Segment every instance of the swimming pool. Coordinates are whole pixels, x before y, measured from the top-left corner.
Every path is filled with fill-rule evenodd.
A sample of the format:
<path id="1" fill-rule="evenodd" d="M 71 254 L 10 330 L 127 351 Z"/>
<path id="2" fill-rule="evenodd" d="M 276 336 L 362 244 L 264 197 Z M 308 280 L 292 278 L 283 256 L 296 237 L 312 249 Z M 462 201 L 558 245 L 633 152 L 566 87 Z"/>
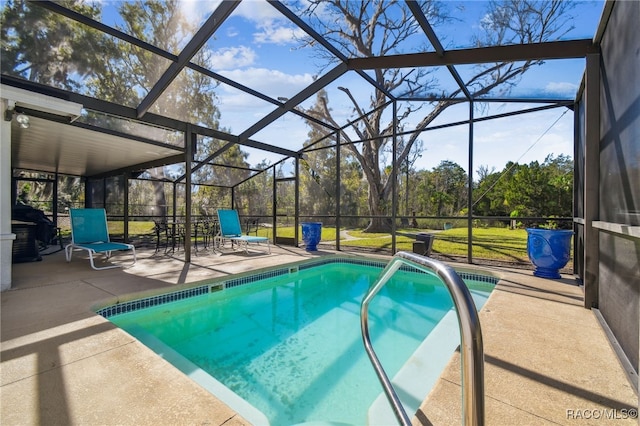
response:
<path id="1" fill-rule="evenodd" d="M 213 393 L 254 424 L 292 424 L 315 421 L 365 425 L 368 416 L 379 421 L 381 414 L 370 408 L 382 390 L 363 348 L 359 322 L 359 307 L 364 293 L 379 275 L 385 263 L 351 258 L 332 258 L 272 270 L 103 308 L 98 312 L 137 338 Z M 403 267 L 370 305 L 370 336 L 388 376 L 409 376 L 409 381 L 426 381 L 425 377 L 403 372 L 416 350 L 429 352 L 429 364 L 439 360 L 442 369 L 458 343 L 457 322 L 451 322 L 452 303 L 449 294 L 437 277 Z M 471 291 L 478 309 L 483 305 L 496 281 L 493 277 L 462 275 Z M 423 389 L 409 403 L 409 409 L 415 410 L 428 391 Z M 425 349 L 425 343 L 434 339 L 435 334 L 450 340 L 449 345 L 433 344 Z M 431 333 L 444 318 L 447 329 Z M 444 354 L 433 354 L 434 347 L 446 347 Z"/>

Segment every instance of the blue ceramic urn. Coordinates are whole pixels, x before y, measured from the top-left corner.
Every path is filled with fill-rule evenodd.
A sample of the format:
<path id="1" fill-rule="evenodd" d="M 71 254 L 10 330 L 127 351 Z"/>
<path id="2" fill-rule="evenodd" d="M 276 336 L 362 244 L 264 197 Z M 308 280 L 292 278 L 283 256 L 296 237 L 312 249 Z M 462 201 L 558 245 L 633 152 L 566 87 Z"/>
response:
<path id="1" fill-rule="evenodd" d="M 306 251 L 317 251 L 317 244 L 321 241 L 322 222 L 301 222 L 302 232 L 302 238 L 305 245 Z"/>
<path id="2" fill-rule="evenodd" d="M 568 230 L 527 228 L 527 253 L 530 260 L 535 267 L 534 275 L 539 277 L 546 278 L 557 279 L 561 278 L 559 270 L 567 264 L 570 258 L 571 240 L 574 231 Z"/>

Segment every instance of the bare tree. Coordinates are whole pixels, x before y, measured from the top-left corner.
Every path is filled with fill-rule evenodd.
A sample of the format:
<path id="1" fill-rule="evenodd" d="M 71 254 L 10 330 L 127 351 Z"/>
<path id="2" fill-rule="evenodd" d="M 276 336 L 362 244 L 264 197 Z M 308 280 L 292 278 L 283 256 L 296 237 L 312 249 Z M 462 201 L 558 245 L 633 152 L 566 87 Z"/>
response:
<path id="1" fill-rule="evenodd" d="M 356 1 L 342 0 L 309 0 L 306 9 L 302 10 L 316 30 L 349 57 L 369 57 L 400 53 L 409 39 L 421 33 L 421 29 L 405 3 L 381 0 Z M 387 230 L 388 225 L 383 216 L 388 213 L 393 181 L 385 173 L 382 161 L 384 149 L 393 143 L 393 121 L 383 122 L 384 111 L 392 106 L 383 91 L 375 90 L 365 105 L 356 99 L 348 88 L 340 88 L 353 104 L 353 114 L 364 118 L 353 122 L 352 127 L 361 142 L 353 140 L 345 131 L 342 135 L 343 140 L 361 165 L 369 186 L 368 203 L 372 218 L 366 231 L 375 232 Z M 519 44 L 541 42 L 557 39 L 572 29 L 568 11 L 573 7 L 573 3 L 559 0 L 549 1 L 508 0 L 490 2 L 486 14 L 480 24 L 481 34 L 472 40 L 477 47 L 493 45 Z M 475 74 L 463 83 L 474 98 L 498 90 L 506 94 L 525 72 L 542 61 L 528 60 L 519 62 L 504 62 L 479 65 Z M 401 92 L 404 97 L 414 97 L 435 91 L 435 81 L 430 71 L 420 68 L 410 70 L 391 68 L 374 70 L 373 76 L 379 86 L 390 92 Z M 460 102 L 463 89 L 459 89 L 430 103 L 428 110 L 399 148 L 394 165 L 396 170 L 400 170 L 423 130 L 447 108 Z M 452 20 L 439 3 L 432 0 L 419 2 L 421 9 L 433 27 Z M 322 97 L 307 113 L 339 127 L 330 110 L 327 97 Z M 402 123 L 427 104 L 416 105 L 406 104 L 396 114 L 398 128 L 408 127 Z M 321 52 L 321 58 L 336 60 Z M 425 51 L 420 45 L 414 51 Z M 365 116 L 363 111 L 372 111 Z"/>

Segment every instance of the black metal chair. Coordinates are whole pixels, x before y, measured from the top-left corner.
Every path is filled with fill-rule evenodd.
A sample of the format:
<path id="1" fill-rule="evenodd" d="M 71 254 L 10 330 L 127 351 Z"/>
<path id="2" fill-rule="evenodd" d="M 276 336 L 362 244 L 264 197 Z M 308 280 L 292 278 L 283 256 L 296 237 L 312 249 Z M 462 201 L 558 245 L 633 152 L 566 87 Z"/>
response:
<path id="1" fill-rule="evenodd" d="M 172 251 L 176 250 L 176 245 L 179 249 L 180 240 L 180 236 L 178 226 L 178 224 L 170 224 L 164 221 L 154 221 L 155 225 L 154 229 L 156 236 L 156 254 L 162 245 L 165 249 L 165 253 L 167 253 L 170 246 Z"/>
<path id="2" fill-rule="evenodd" d="M 214 219 L 208 218 L 200 223 L 201 227 L 201 234 L 203 238 L 203 245 L 206 250 L 209 246 L 209 245 L 213 246 L 215 237 L 218 232 L 218 222 Z"/>
<path id="3" fill-rule="evenodd" d="M 195 251 L 198 251 L 198 238 L 202 236 L 203 230 L 202 232 L 203 221 L 195 221 L 191 223 L 191 229 L 190 236 L 186 236 L 186 228 L 185 223 L 178 223 L 178 230 L 179 236 L 182 244 L 186 244 L 186 241 L 188 237 L 194 242 L 194 247 Z"/>
<path id="4" fill-rule="evenodd" d="M 259 224 L 259 220 L 257 219 L 252 218 L 248 218 L 246 219 L 245 220 L 245 234 L 250 235 L 252 232 L 256 237 L 258 234 Z"/>

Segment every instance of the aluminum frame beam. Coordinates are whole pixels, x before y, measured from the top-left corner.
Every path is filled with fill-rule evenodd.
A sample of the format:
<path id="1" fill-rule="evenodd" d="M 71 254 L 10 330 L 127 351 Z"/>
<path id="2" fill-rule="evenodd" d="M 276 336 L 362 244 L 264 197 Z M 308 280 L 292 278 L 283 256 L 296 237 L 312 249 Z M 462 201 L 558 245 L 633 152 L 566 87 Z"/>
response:
<path id="1" fill-rule="evenodd" d="M 593 44 L 591 39 L 582 39 L 578 40 L 547 42 L 522 45 L 514 45 L 452 50 L 446 51 L 443 57 L 436 52 L 429 52 L 386 56 L 382 57 L 354 58 L 347 60 L 349 70 L 364 70 L 382 68 L 404 68 L 453 65 L 467 65 L 500 62 L 511 62 L 529 60 L 540 60 L 561 59 L 582 58 L 592 53 L 598 53 L 598 47 Z"/>
<path id="2" fill-rule="evenodd" d="M 29 3 L 48 9 L 53 12 L 64 16 L 75 21 L 122 40 L 170 60 L 175 61 L 179 60 L 177 56 L 157 47 L 102 23 L 94 20 L 84 15 L 64 7 L 57 3 L 47 0 L 43 0 Z"/>
<path id="3" fill-rule="evenodd" d="M 184 68 L 191 59 L 209 39 L 234 10 L 239 5 L 239 1 L 224 0 L 217 8 L 188 43 L 179 55 L 177 61 L 172 62 L 168 68 L 156 83 L 139 105 L 137 109 L 137 117 L 139 118 L 145 115 L 154 102 L 158 99 L 171 83 Z"/>
<path id="4" fill-rule="evenodd" d="M 277 109 L 268 114 L 263 118 L 239 135 L 239 143 L 243 144 L 247 140 L 253 135 L 257 133 L 292 109 L 317 92 L 341 76 L 348 71 L 346 64 L 341 63 L 313 82 L 304 89 L 285 102 L 283 107 Z"/>
<path id="5" fill-rule="evenodd" d="M 281 13 L 331 53 L 344 63 L 346 63 L 349 59 L 310 26 L 279 1 L 277 0 L 268 0 L 269 3 Z M 381 86 L 370 76 L 361 70 L 355 70 L 362 78 L 368 82 L 378 90 L 385 94 L 389 99 L 395 99 L 393 95 L 385 88 Z"/>
<path id="6" fill-rule="evenodd" d="M 436 51 L 441 57 L 444 57 L 445 51 L 435 32 L 429 23 L 418 3 L 414 0 L 406 0 L 406 3 L 418 23 Z M 452 76 L 468 100 L 472 100 L 472 96 L 458 72 L 453 65 L 447 65 L 447 67 Z"/>

